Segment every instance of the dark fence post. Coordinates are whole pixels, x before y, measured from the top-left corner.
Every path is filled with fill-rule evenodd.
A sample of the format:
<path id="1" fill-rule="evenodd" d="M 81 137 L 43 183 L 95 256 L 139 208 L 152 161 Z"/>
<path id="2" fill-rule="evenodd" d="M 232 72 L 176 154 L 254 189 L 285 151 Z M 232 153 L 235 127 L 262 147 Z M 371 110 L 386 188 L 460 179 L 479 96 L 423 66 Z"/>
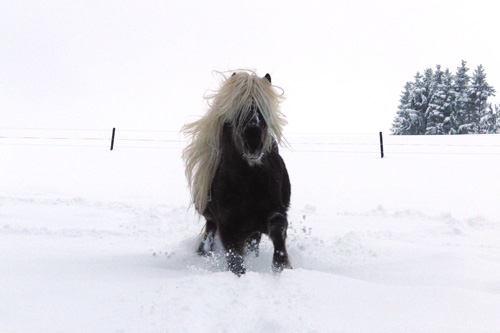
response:
<path id="1" fill-rule="evenodd" d="M 110 150 L 112 151 L 114 147 L 115 133 L 115 128 L 113 128 L 112 133 L 111 143 L 111 147 Z"/>
<path id="2" fill-rule="evenodd" d="M 379 134 L 380 134 L 380 144 L 381 158 L 384 158 L 383 140 L 383 136 L 381 131 Z"/>

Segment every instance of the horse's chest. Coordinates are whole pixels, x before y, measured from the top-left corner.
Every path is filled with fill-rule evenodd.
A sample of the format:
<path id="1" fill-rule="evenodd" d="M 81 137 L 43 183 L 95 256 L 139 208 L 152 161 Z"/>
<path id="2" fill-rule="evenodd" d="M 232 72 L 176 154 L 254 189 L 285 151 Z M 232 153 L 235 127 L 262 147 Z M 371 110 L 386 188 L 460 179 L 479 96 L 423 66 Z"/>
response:
<path id="1" fill-rule="evenodd" d="M 250 169 L 237 170 L 239 171 L 233 170 L 226 175 L 222 191 L 223 193 L 224 201 L 229 204 L 234 204 L 240 206 L 260 206 L 258 207 L 274 206 L 279 199 L 280 187 L 278 177 L 265 170 L 257 168 L 248 168 Z"/>
<path id="2" fill-rule="evenodd" d="M 239 186 L 239 192 L 244 195 L 257 197 L 260 196 L 272 194 L 276 188 L 276 184 L 274 180 L 270 176 L 266 174 L 256 173 L 249 173 L 237 178 L 237 182 L 234 184 L 237 189 Z M 240 184 L 240 186 L 237 185 Z"/>

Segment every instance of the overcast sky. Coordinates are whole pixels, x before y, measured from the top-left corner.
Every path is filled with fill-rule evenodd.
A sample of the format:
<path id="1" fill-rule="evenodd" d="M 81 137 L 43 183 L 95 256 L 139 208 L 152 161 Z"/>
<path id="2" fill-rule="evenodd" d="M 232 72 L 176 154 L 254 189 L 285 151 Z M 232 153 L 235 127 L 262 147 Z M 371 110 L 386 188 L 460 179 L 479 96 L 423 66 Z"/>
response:
<path id="1" fill-rule="evenodd" d="M 479 63 L 484 65 L 489 83 L 500 92 L 499 9 L 495 1 L 420 0 L 416 1 L 363 0 L 323 1 L 186 1 L 46 1 L 0 0 L 0 127 L 101 128 L 118 127 L 132 129 L 179 130 L 181 125 L 206 111 L 206 103 L 202 97 L 208 90 L 217 88 L 219 80 L 212 72 L 241 68 L 255 69 L 260 75 L 271 74 L 273 83 L 282 87 L 287 97 L 281 108 L 289 120 L 288 132 L 321 132 L 340 133 L 388 131 L 395 115 L 403 86 L 419 71 L 440 64 L 455 71 L 462 59 L 467 60 L 472 73 Z"/>

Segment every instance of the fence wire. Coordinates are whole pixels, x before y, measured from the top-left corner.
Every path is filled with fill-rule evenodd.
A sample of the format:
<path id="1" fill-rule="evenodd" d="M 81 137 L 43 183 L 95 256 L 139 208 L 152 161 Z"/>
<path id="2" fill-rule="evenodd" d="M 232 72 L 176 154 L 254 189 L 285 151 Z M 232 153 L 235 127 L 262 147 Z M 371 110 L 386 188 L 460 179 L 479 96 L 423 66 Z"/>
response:
<path id="1" fill-rule="evenodd" d="M 385 135 L 383 144 L 385 156 L 401 154 L 408 155 L 420 155 L 424 154 L 439 155 L 500 155 L 500 135 L 454 136 L 399 136 Z M 75 129 L 53 128 L 0 128 L 0 146 L 84 147 L 110 149 L 112 129 Z M 354 133 L 290 133 L 286 135 L 289 146 L 281 149 L 291 153 L 322 153 L 345 154 L 380 154 L 379 132 L 358 134 Z M 124 149 L 128 148 L 139 149 L 181 150 L 187 145 L 187 140 L 180 132 L 172 131 L 132 129 L 117 129 L 114 144 L 114 149 Z M 463 143 L 465 136 L 470 143 Z"/>

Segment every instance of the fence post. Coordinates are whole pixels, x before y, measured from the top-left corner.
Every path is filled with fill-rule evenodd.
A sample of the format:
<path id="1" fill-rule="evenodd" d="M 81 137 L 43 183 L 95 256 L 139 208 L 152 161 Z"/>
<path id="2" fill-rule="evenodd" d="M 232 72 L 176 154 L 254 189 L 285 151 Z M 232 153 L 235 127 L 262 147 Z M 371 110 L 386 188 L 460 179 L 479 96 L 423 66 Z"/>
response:
<path id="1" fill-rule="evenodd" d="M 111 143 L 111 147 L 110 150 L 112 151 L 114 147 L 115 133 L 115 128 L 113 128 L 112 133 Z"/>
<path id="2" fill-rule="evenodd" d="M 380 140 L 380 144 L 381 158 L 384 158 L 383 140 L 383 137 L 382 132 L 379 132 Z"/>

